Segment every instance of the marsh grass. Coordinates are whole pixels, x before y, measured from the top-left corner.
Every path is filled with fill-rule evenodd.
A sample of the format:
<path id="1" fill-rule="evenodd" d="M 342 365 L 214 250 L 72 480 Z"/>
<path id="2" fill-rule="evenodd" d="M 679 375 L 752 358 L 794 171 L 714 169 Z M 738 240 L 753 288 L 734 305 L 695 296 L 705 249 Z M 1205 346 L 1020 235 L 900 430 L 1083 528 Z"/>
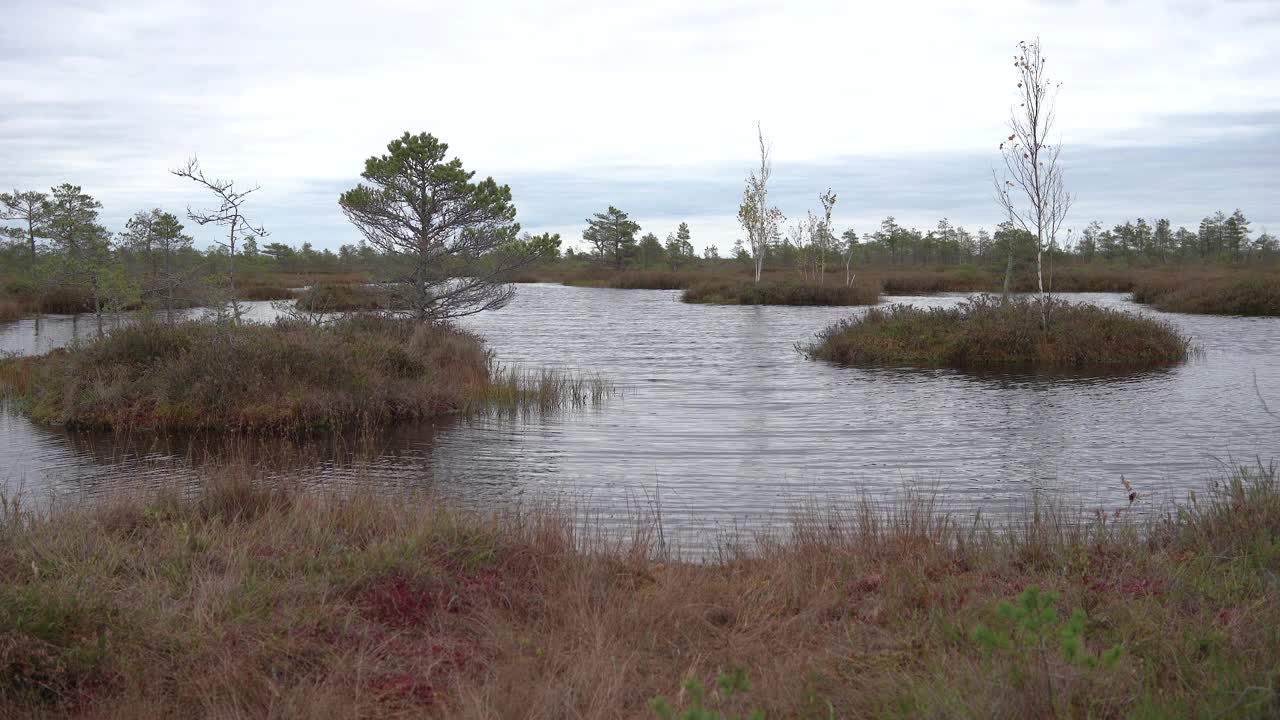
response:
<path id="1" fill-rule="evenodd" d="M 797 513 L 791 528 L 723 549 L 713 562 L 687 562 L 659 551 L 653 517 L 625 540 L 594 540 L 577 515 L 540 508 L 473 512 L 418 494 L 382 495 L 368 488 L 308 495 L 266 479 L 252 464 L 233 464 L 210 472 L 194 493 L 167 491 L 34 512 L 6 499 L 0 506 L 0 716 L 168 717 L 647 717 L 650 699 L 666 694 L 677 707 L 692 702 L 678 690 L 693 680 L 741 673 L 734 701 L 772 717 L 1220 717 L 1267 718 L 1280 711 L 1275 669 L 1280 658 L 1280 498 L 1274 466 L 1244 467 L 1206 488 L 1203 497 L 1172 507 L 1087 509 L 1039 503 L 1007 526 L 950 516 L 925 494 L 886 505 L 867 500 Z M 1080 653 L 1122 647 L 1120 659 L 1105 671 L 1089 671 L 1050 652 L 1029 668 L 1018 653 L 993 653 L 972 638 L 978 627 L 1000 627 L 1002 606 L 1035 586 L 1063 616 L 1081 609 Z M 1040 692 L 1040 671 L 1052 677 L 1052 700 Z M 724 705 L 711 691 L 707 707 Z"/>
<path id="2" fill-rule="evenodd" d="M 871 305 L 879 302 L 879 288 L 862 281 L 850 287 L 841 284 L 821 285 L 811 282 L 785 281 L 762 281 L 758 283 L 747 281 L 713 281 L 694 285 L 682 293 L 681 300 L 686 303 L 754 305 L 834 306 Z"/>
<path id="3" fill-rule="evenodd" d="M 291 299 L 296 296 L 290 288 L 278 285 L 258 283 L 248 283 L 237 286 L 236 291 L 237 299 L 247 301 L 271 301 Z"/>
<path id="4" fill-rule="evenodd" d="M 951 308 L 920 308 L 903 305 L 871 309 L 859 317 L 834 324 L 820 333 L 816 343 L 800 348 L 811 358 L 852 365 L 904 367 L 950 367 L 964 369 L 1003 368 L 1061 370 L 1124 370 L 1171 366 L 1187 360 L 1191 342 L 1164 321 L 1091 305 L 1052 301 L 1049 328 L 1043 328 L 1040 300 L 1033 298 L 1002 299 L 994 296 L 979 296 Z"/>
<path id="5" fill-rule="evenodd" d="M 346 285 L 319 284 L 310 286 L 305 290 L 298 294 L 296 305 L 298 309 L 310 312 L 330 313 L 343 312 L 366 312 L 404 309 L 408 307 L 408 300 L 396 292 L 395 287 L 371 285 Z"/>
<path id="6" fill-rule="evenodd" d="M 487 383 L 477 387 L 470 397 L 471 412 L 492 412 L 501 414 L 543 412 L 567 408 L 576 409 L 599 406 L 619 392 L 618 388 L 606 379 L 597 375 L 580 375 L 552 369 L 530 369 L 513 366 L 494 365 Z"/>
<path id="7" fill-rule="evenodd" d="M 1233 278 L 1221 278 L 1209 281 L 1189 284 L 1164 278 L 1150 280 L 1137 284 L 1133 290 L 1133 301 L 1151 305 L 1160 311 L 1184 313 L 1250 316 L 1280 316 L 1280 274 Z"/>
<path id="8" fill-rule="evenodd" d="M 678 271 L 654 270 L 629 270 L 618 272 L 585 271 L 569 274 L 560 280 L 563 284 L 573 286 L 626 289 L 682 290 L 713 277 L 712 273 L 695 270 Z"/>
<path id="9" fill-rule="evenodd" d="M 18 408 L 38 422 L 75 428 L 126 432 L 150 430 L 238 432 L 291 435 L 355 428 L 369 429 L 449 414 L 576 406 L 603 400 L 605 383 L 550 372 L 534 374 L 498 369 L 478 337 L 455 328 L 370 316 L 350 316 L 322 325 L 284 321 L 272 325 L 250 324 L 234 326 L 192 321 L 171 326 L 147 322 L 120 327 L 104 338 L 34 358 L 11 358 L 0 363 L 0 391 L 16 402 Z"/>

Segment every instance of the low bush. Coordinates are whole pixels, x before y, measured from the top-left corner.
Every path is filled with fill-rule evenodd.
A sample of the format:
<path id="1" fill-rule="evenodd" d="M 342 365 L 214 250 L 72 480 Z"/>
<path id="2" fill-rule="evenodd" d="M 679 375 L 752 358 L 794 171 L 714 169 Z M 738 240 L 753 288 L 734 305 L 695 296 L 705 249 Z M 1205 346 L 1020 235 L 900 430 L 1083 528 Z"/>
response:
<path id="1" fill-rule="evenodd" d="M 681 295 L 681 301 L 688 303 L 759 305 L 830 306 L 870 305 L 879 302 L 879 289 L 863 281 L 852 286 L 838 285 L 822 285 L 792 281 L 764 281 L 757 283 L 746 281 L 713 281 L 694 285 Z"/>
<path id="2" fill-rule="evenodd" d="M 862 316 L 833 325 L 821 332 L 817 342 L 802 349 L 812 358 L 846 364 L 902 367 L 1003 368 L 1081 370 L 1114 370 L 1158 367 L 1178 364 L 1188 357 L 1189 341 L 1167 323 L 1133 314 L 1084 304 L 1050 301 L 1048 328 L 1043 327 L 1040 299 L 1029 298 L 1005 299 L 981 295 L 951 308 L 924 308 L 902 305 L 872 309 Z"/>

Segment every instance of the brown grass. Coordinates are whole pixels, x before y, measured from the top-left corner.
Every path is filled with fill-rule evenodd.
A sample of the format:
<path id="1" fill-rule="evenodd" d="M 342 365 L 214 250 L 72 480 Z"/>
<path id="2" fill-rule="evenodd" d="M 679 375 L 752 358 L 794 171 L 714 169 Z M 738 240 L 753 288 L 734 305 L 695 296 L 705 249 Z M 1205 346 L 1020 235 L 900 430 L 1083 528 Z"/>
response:
<path id="1" fill-rule="evenodd" d="M 381 311 L 407 308 L 407 300 L 392 287 L 361 285 L 344 285 L 316 284 L 299 293 L 296 305 L 300 310 L 325 313 Z"/>
<path id="2" fill-rule="evenodd" d="M 810 282 L 763 280 L 758 283 L 750 281 L 728 281 L 721 280 L 700 283 L 684 291 L 680 301 L 687 303 L 745 305 L 839 306 L 868 305 L 879 302 L 879 288 L 863 280 L 852 286 L 840 284 L 820 285 Z"/>
<path id="3" fill-rule="evenodd" d="M 18 408 L 38 422 L 70 427 L 123 431 L 150 430 L 203 430 L 275 434 L 305 433 L 345 428 L 372 428 L 448 414 L 547 406 L 549 396 L 567 405 L 582 405 L 581 393 L 557 393 L 585 382 L 588 398 L 602 399 L 606 392 L 601 381 L 577 381 L 539 386 L 545 378 L 497 372 L 479 338 L 454 328 L 367 316 L 352 316 L 324 326 L 281 321 L 273 325 L 244 324 L 237 327 L 192 321 L 171 326 L 145 322 L 116 329 L 100 340 L 39 357 L 0 361 L 0 391 L 16 400 Z"/>
<path id="4" fill-rule="evenodd" d="M 1149 284 L 1192 287 L 1209 282 L 1256 277 L 1277 278 L 1275 274 L 1244 266 L 1117 266 L 1097 264 L 1068 264 L 1053 269 L 1050 278 L 1053 292 L 1130 292 L 1140 285 Z M 605 267 L 569 268 L 549 267 L 532 269 L 518 278 L 516 282 L 555 282 L 573 285 L 627 289 L 686 289 L 700 284 L 716 282 L 745 282 L 754 280 L 749 268 L 730 263 L 671 271 L 613 270 Z M 1004 267 L 961 265 L 930 267 L 855 267 L 857 280 L 869 286 L 879 286 L 884 295 L 924 295 L 945 292 L 997 292 L 1003 288 Z M 1037 291 L 1036 275 L 1022 267 L 1013 277 L 1010 290 L 1019 293 Z M 802 275 L 791 269 L 772 268 L 765 271 L 765 279 L 781 282 L 807 282 Z M 827 271 L 825 285 L 844 285 L 844 267 L 832 267 Z"/>
<path id="5" fill-rule="evenodd" d="M 871 309 L 862 316 L 835 324 L 822 332 L 816 343 L 804 349 L 811 358 L 846 364 L 895 367 L 1014 368 L 1057 370 L 1123 370 L 1170 366 L 1185 361 L 1189 352 L 1189 340 L 1162 321 L 1083 303 L 1049 302 L 1049 326 L 1043 328 L 1040 300 L 1027 298 L 1003 300 L 993 296 L 978 296 L 952 308 L 920 308 L 904 305 Z"/>
<path id="6" fill-rule="evenodd" d="M 1161 311 L 1186 313 L 1251 316 L 1280 316 L 1280 274 L 1260 275 L 1240 277 L 1224 277 L 1205 279 L 1192 283 L 1183 282 L 1168 278 L 1151 278 L 1138 283 L 1132 291 L 1135 302 L 1147 303 Z"/>
<path id="7" fill-rule="evenodd" d="M 0 531 L 0 713 L 6 717 L 264 717 L 645 718 L 657 694 L 682 703 L 681 683 L 743 668 L 753 684 L 729 709 L 762 709 L 768 717 L 1234 717 L 1274 717 L 1280 710 L 1274 672 L 1280 660 L 1279 501 L 1274 468 L 1243 469 L 1187 506 L 1139 520 L 1128 507 L 1089 515 L 1040 505 L 1003 531 L 948 517 L 924 497 L 887 507 L 866 503 L 799 513 L 789 532 L 747 545 L 724 546 L 714 563 L 690 563 L 662 556 L 652 525 L 640 523 L 630 541 L 606 543 L 557 512 L 475 513 L 440 505 L 426 497 L 379 497 L 367 491 L 311 497 L 266 482 L 240 466 L 215 473 L 194 497 L 121 498 L 95 507 L 34 514 L 5 502 Z M 1057 653 L 989 652 L 969 637 L 978 625 L 1000 626 L 997 606 L 1032 585 L 1059 592 L 1058 611 L 1085 610 L 1084 643 L 1091 653 L 1119 643 L 1124 653 L 1114 668 L 1088 671 Z"/>

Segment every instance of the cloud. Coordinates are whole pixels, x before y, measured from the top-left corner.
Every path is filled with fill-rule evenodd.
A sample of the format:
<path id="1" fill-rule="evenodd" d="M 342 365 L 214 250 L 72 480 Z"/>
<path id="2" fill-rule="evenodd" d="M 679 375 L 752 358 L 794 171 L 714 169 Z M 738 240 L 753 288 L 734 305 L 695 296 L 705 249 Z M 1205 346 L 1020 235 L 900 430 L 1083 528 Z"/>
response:
<path id="1" fill-rule="evenodd" d="M 356 239 L 336 208 L 336 193 L 353 183 L 363 160 L 405 130 L 429 131 L 446 140 L 470 168 L 512 184 L 526 227 L 575 229 L 589 213 L 614 203 L 659 226 L 686 216 L 701 236 L 726 248 L 736 233 L 731 219 L 752 155 L 756 120 L 775 141 L 778 199 L 790 215 L 802 213 L 828 184 L 841 194 L 841 219 L 862 226 L 890 213 L 921 226 L 943 216 L 969 224 L 991 224 L 986 178 L 1013 92 L 1010 58 L 1015 41 L 1039 33 L 1054 77 L 1063 81 L 1059 118 L 1080 214 L 1110 221 L 1137 214 L 1163 214 L 1188 223 L 1216 207 L 1239 206 L 1261 218 L 1275 212 L 1275 113 L 1280 110 L 1280 49 L 1272 39 L 1280 14 L 1271 0 L 1182 2 L 1081 0 L 1069 3 L 1020 0 L 991 4 L 712 0 L 691 6 L 682 0 L 452 3 L 438 0 L 370 0 L 361 3 L 164 0 L 112 1 L 8 0 L 0 77 L 0 186 L 41 187 L 72 181 L 102 199 L 117 227 L 132 210 L 157 205 L 179 208 L 205 200 L 166 172 L 196 152 L 211 173 L 263 186 L 254 208 L 279 239 L 331 247 Z"/>

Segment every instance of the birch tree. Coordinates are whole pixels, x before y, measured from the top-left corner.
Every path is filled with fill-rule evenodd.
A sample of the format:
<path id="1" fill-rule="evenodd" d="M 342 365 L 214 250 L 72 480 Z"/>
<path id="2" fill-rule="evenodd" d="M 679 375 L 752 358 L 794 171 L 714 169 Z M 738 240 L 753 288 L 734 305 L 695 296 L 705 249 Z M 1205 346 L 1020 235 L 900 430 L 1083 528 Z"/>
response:
<path id="1" fill-rule="evenodd" d="M 227 248 L 229 257 L 228 280 L 233 321 L 238 324 L 241 316 L 235 284 L 235 266 L 237 239 L 252 235 L 261 237 L 269 234 L 262 226 L 253 224 L 243 213 L 242 206 L 250 195 L 260 189 L 256 185 L 246 190 L 236 190 L 232 180 L 208 179 L 199 166 L 197 158 L 192 157 L 184 167 L 171 171 L 173 175 L 191 180 L 214 194 L 218 202 L 217 210 L 197 212 L 188 207 L 187 218 L 200 226 L 211 225 L 226 227 L 228 234 L 226 240 L 215 241 L 220 245 Z"/>
<path id="2" fill-rule="evenodd" d="M 772 172 L 771 146 L 765 142 L 760 126 L 758 124 L 758 137 L 760 160 L 760 167 L 749 174 L 738 214 L 739 221 L 747 235 L 751 249 L 755 272 L 755 283 L 760 281 L 768 246 L 779 237 L 779 225 L 786 218 L 778 208 L 768 206 L 768 183 Z"/>
<path id="3" fill-rule="evenodd" d="M 822 285 L 825 278 L 825 268 L 828 255 L 835 246 L 835 241 L 832 226 L 832 218 L 833 208 L 836 201 L 836 195 L 829 187 L 826 192 L 818 196 L 823 210 L 823 217 L 816 225 L 812 241 L 816 248 L 818 255 L 818 266 L 817 270 L 818 284 Z"/>
<path id="4" fill-rule="evenodd" d="M 1039 39 L 1031 42 L 1020 42 L 1013 62 L 1017 73 L 1019 105 L 1011 109 L 1008 125 L 1011 134 L 1000 145 L 1005 167 L 1002 176 L 993 171 L 997 199 L 1009 220 L 1035 237 L 1037 286 L 1041 302 L 1042 323 L 1046 328 L 1050 320 L 1049 288 L 1045 285 L 1044 252 L 1057 244 L 1057 236 L 1072 202 L 1072 197 L 1065 189 L 1060 162 L 1061 145 L 1048 142 L 1055 120 L 1055 101 L 1061 84 L 1052 84 L 1046 73 Z"/>

